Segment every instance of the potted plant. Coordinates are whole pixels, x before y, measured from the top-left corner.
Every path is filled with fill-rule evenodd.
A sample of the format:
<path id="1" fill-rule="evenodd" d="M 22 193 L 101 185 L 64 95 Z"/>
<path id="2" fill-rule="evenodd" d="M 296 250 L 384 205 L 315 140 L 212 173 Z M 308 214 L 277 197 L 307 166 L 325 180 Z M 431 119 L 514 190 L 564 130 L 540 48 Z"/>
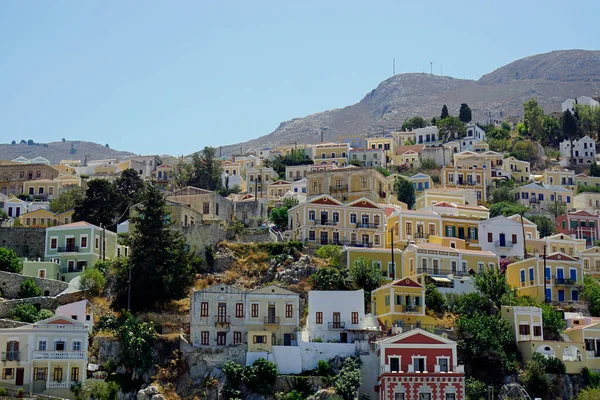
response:
<path id="1" fill-rule="evenodd" d="M 17 392 L 17 397 L 19 398 L 23 398 L 23 395 L 24 391 L 22 387 L 18 389 Z"/>

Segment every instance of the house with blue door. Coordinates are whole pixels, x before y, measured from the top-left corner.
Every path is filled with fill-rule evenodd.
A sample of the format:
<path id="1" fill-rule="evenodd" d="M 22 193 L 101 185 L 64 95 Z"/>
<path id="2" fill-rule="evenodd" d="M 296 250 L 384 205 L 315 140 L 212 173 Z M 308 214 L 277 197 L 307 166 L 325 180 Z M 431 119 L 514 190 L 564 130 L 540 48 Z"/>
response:
<path id="1" fill-rule="evenodd" d="M 579 287 L 583 281 L 583 269 L 581 259 L 560 252 L 548 254 L 544 259 L 543 255 L 536 254 L 536 256 L 508 265 L 506 273 L 508 283 L 516 289 L 519 296 L 530 296 L 541 302 L 545 300 L 552 302 L 565 303 L 577 302 L 580 300 Z"/>
<path id="2" fill-rule="evenodd" d="M 534 209 L 552 210 L 556 204 L 564 204 L 568 209 L 573 208 L 573 199 L 574 195 L 573 190 L 562 186 L 543 184 L 531 183 L 517 188 L 515 194 L 515 200 L 519 203 L 527 207 Z"/>
<path id="3" fill-rule="evenodd" d="M 414 188 L 416 192 L 421 192 L 428 189 L 433 188 L 433 182 L 430 176 L 426 174 L 422 173 L 418 173 L 406 179 L 412 182 Z"/>

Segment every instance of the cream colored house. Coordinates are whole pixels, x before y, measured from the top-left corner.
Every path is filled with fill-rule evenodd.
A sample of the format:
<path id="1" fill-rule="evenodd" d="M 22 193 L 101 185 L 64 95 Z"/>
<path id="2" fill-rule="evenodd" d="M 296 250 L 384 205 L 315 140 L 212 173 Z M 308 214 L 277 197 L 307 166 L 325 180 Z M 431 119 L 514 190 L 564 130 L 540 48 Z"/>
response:
<path id="1" fill-rule="evenodd" d="M 409 150 L 403 153 L 402 153 L 400 158 L 401 160 L 401 164 L 413 169 L 420 168 L 421 164 L 420 156 L 418 152 L 411 150 Z"/>
<path id="2" fill-rule="evenodd" d="M 443 187 L 447 187 L 463 189 L 474 189 L 476 193 L 477 204 L 481 204 L 487 201 L 487 191 L 490 184 L 488 176 L 488 171 L 482 168 L 442 167 L 441 182 Z"/>
<path id="3" fill-rule="evenodd" d="M 254 194 L 258 198 L 268 198 L 269 188 L 272 183 L 278 180 L 278 174 L 270 167 L 260 166 L 246 170 L 246 189 L 247 193 Z"/>
<path id="4" fill-rule="evenodd" d="M 586 211 L 592 214 L 600 214 L 600 193 L 590 192 L 583 192 L 574 196 L 574 200 L 573 205 L 575 210 L 581 210 Z"/>
<path id="5" fill-rule="evenodd" d="M 346 166 L 348 167 L 326 171 L 310 173 L 307 176 L 307 194 L 309 198 L 326 194 L 342 202 L 350 202 L 362 198 L 366 198 L 377 203 L 388 203 L 393 202 L 394 195 L 390 193 L 388 181 L 380 172 L 373 168 L 369 167 L 364 167 Z"/>
<path id="6" fill-rule="evenodd" d="M 327 143 L 321 143 L 307 148 L 307 152 L 316 164 L 322 161 L 331 162 L 336 162 L 339 167 L 347 166 L 350 149 L 350 145 L 347 143 L 335 143 L 329 142 Z"/>
<path id="7" fill-rule="evenodd" d="M 284 196 L 287 192 L 292 190 L 292 183 L 284 180 L 278 180 L 270 184 L 268 190 L 269 198 L 280 199 Z"/>
<path id="8" fill-rule="evenodd" d="M 457 204 L 466 205 L 477 205 L 477 196 L 474 189 L 441 188 L 433 188 L 425 191 L 416 197 L 415 205 L 415 209 L 419 210 L 425 207 L 441 202 L 445 201 Z"/>
<path id="9" fill-rule="evenodd" d="M 573 189 L 575 185 L 575 174 L 573 170 L 564 169 L 562 170 L 550 170 L 546 169 L 543 173 L 543 182 L 547 185 L 552 185 L 563 186 L 568 188 Z"/>
<path id="10" fill-rule="evenodd" d="M 507 172 L 509 172 L 516 182 L 529 182 L 530 176 L 531 171 L 529 162 L 518 160 L 513 155 L 503 160 L 503 169 Z"/>
<path id="11" fill-rule="evenodd" d="M 385 212 L 383 207 L 365 197 L 345 204 L 328 195 L 321 195 L 288 210 L 289 239 L 298 240 L 321 245 L 330 244 L 344 244 L 356 247 L 383 247 L 385 238 Z"/>
<path id="12" fill-rule="evenodd" d="M 0 329 L 0 347 L 7 350 L 2 353 L 2 375 L 0 381 L 0 385 L 14 388 L 21 387 L 27 391 L 60 397 L 74 398 L 70 390 L 72 384 L 86 380 L 88 356 L 88 328 L 84 321 L 78 321 L 66 316 L 57 315 L 50 318 L 17 328 Z"/>

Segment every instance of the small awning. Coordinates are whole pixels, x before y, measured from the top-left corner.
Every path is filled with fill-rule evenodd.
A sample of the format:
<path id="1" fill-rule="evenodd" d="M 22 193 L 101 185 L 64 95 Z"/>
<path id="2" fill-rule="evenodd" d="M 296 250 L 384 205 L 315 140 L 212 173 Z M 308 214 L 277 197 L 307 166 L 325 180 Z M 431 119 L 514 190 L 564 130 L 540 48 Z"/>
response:
<path id="1" fill-rule="evenodd" d="M 452 282 L 449 278 L 441 277 L 436 277 L 432 276 L 431 278 L 436 282 L 441 283 L 452 283 Z"/>

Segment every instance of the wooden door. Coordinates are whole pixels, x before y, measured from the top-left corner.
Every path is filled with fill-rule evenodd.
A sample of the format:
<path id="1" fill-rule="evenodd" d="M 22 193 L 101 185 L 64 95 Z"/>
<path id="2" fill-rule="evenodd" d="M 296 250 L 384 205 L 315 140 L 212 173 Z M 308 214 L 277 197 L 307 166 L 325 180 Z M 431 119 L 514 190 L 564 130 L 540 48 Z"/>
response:
<path id="1" fill-rule="evenodd" d="M 16 371 L 16 383 L 15 381 L 16 386 L 22 386 L 24 383 L 24 368 L 17 368 Z"/>

